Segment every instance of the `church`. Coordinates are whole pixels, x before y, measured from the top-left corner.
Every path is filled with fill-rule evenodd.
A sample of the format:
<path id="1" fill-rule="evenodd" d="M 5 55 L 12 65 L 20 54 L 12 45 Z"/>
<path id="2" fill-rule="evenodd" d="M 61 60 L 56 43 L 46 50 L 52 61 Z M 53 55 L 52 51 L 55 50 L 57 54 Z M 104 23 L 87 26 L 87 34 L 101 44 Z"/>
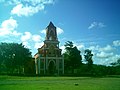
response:
<path id="1" fill-rule="evenodd" d="M 44 41 L 44 45 L 40 48 L 38 48 L 38 52 L 34 55 L 35 61 L 35 73 L 38 75 L 63 75 L 64 73 L 64 58 L 62 54 L 61 55 L 62 50 L 59 48 L 59 44 L 60 42 L 58 40 L 57 34 L 57 30 L 53 23 L 51 21 L 48 26 L 46 28 L 46 36 Z"/>

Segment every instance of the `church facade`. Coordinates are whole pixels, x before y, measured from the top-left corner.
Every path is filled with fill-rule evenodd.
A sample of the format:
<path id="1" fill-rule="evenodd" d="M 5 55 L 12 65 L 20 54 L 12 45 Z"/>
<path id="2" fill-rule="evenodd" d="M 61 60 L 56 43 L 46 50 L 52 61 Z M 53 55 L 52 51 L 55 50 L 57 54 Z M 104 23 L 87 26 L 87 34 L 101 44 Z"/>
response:
<path id="1" fill-rule="evenodd" d="M 64 74 L 64 58 L 61 53 L 62 50 L 59 48 L 59 44 L 60 42 L 58 40 L 56 27 L 54 26 L 52 22 L 50 22 L 48 26 L 46 28 L 46 36 L 44 41 L 44 45 L 40 48 L 38 48 L 38 52 L 34 55 L 35 59 L 35 66 L 36 74 L 41 75 L 60 75 Z"/>

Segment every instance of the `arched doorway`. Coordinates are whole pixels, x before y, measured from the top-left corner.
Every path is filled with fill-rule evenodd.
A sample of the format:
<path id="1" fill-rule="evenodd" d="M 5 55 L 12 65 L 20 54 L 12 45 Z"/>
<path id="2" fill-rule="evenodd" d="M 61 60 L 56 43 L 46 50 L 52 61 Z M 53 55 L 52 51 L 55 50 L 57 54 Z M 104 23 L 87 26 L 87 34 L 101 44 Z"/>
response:
<path id="1" fill-rule="evenodd" d="M 49 75 L 54 75 L 55 73 L 55 69 L 56 71 L 55 67 L 56 69 L 55 63 L 52 59 L 49 63 L 48 70 Z"/>

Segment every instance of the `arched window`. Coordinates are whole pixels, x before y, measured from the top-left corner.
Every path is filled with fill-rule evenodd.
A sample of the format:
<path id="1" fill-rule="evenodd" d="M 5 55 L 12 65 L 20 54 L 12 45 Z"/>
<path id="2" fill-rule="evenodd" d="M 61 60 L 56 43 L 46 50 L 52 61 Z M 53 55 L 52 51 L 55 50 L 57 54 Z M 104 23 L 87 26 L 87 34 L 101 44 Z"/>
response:
<path id="1" fill-rule="evenodd" d="M 50 35 L 49 40 L 52 40 L 52 36 L 51 37 Z"/>
<path id="2" fill-rule="evenodd" d="M 49 34 L 49 40 L 53 40 L 54 34 L 55 33 L 51 30 Z"/>

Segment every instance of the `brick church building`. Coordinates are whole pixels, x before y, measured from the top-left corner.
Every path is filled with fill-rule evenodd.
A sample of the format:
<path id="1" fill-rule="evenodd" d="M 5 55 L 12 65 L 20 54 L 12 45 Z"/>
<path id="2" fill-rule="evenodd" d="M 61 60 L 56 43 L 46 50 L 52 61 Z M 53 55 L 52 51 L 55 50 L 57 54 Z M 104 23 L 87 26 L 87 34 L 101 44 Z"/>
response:
<path id="1" fill-rule="evenodd" d="M 36 74 L 41 75 L 60 75 L 64 74 L 64 58 L 61 53 L 62 50 L 59 48 L 59 44 L 60 42 L 58 40 L 56 27 L 54 26 L 52 22 L 50 22 L 48 26 L 46 28 L 46 36 L 44 41 L 44 45 L 40 48 L 38 48 L 38 52 L 34 55 L 35 61 L 35 70 Z"/>

